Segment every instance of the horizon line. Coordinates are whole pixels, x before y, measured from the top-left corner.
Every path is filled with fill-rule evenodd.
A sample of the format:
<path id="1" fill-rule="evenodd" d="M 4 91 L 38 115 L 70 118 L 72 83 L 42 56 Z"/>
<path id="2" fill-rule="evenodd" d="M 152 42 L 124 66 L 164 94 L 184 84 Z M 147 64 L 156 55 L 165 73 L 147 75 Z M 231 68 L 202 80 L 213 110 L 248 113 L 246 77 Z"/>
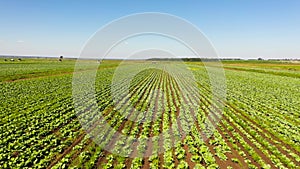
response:
<path id="1" fill-rule="evenodd" d="M 268 58 L 261 56 L 262 57 L 249 58 L 231 57 L 217 57 L 213 58 L 205 57 L 185 56 L 181 56 L 177 58 L 167 58 L 161 57 L 143 58 L 134 58 L 129 59 L 125 58 L 117 58 L 113 57 L 101 58 L 96 58 L 92 57 L 88 58 L 81 58 L 78 56 L 67 56 L 60 55 L 58 56 L 48 55 L 6 55 L 8 54 L 1 55 L 0 53 L 0 58 L 10 57 L 17 58 L 58 58 L 59 60 L 60 56 L 62 56 L 66 59 L 74 59 L 93 60 L 156 60 L 154 59 L 161 60 L 168 60 L 187 59 L 197 59 L 216 60 L 214 59 L 223 60 L 258 60 L 256 59 L 263 60 L 300 60 L 300 58 Z"/>

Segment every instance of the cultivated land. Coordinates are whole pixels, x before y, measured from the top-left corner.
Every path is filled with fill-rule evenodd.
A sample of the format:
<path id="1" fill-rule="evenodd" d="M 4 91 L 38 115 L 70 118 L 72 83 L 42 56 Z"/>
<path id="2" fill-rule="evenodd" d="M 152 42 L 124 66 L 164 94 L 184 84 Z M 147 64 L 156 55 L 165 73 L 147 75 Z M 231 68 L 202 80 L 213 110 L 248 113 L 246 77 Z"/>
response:
<path id="1" fill-rule="evenodd" d="M 56 59 L 24 59 L 20 61 L 5 61 L 1 57 L 0 70 L 0 168 L 174 168 L 300 168 L 300 63 L 291 63 L 275 61 L 223 61 L 226 77 L 227 97 L 223 111 L 219 112 L 216 108 L 222 103 L 212 101 L 212 93 L 209 80 L 205 68 L 201 62 L 186 62 L 187 67 L 193 74 L 198 86 L 198 91 L 191 87 L 180 72 L 176 72 L 176 64 L 155 62 L 154 67 L 138 73 L 130 83 L 129 95 L 124 94 L 123 103 L 128 102 L 145 114 L 134 114 L 131 108 L 124 107 L 122 112 L 115 110 L 111 95 L 111 85 L 115 71 L 120 61 L 103 61 L 98 69 L 95 84 L 96 97 L 98 105 L 97 110 L 92 110 L 89 102 L 79 107 L 82 112 L 83 122 L 90 126 L 88 132 L 103 130 L 99 138 L 101 145 L 110 144 L 120 151 L 126 151 L 128 156 L 139 156 L 162 149 L 164 153 L 160 154 L 153 154 L 149 157 L 141 158 L 127 158 L 116 155 L 104 150 L 91 139 L 85 130 L 83 130 L 75 112 L 72 94 L 72 79 L 75 61 L 66 59 L 59 63 Z M 134 143 L 132 139 L 125 140 L 127 144 L 116 139 L 113 131 L 103 128 L 103 121 L 109 124 L 124 135 L 140 138 L 157 136 L 168 128 L 170 132 L 166 132 L 151 145 L 146 142 Z M 208 131 L 214 120 L 219 115 L 223 116 L 214 131 Z M 197 111 L 189 112 L 189 100 L 199 104 Z M 198 92 L 190 97 L 181 97 L 181 91 Z M 182 135 L 182 127 L 190 124 L 190 132 L 186 135 Z M 87 66 L 76 72 L 84 74 L 93 70 Z M 212 136 L 204 140 L 200 135 L 207 132 L 212 132 Z M 138 66 L 142 61 L 131 61 L 125 64 Z M 99 110 L 103 115 L 100 119 L 91 117 L 97 117 Z M 191 122 L 189 118 L 184 118 L 189 114 L 196 122 Z M 86 65 L 93 64 L 97 62 L 86 60 Z M 171 75 L 166 70 L 174 70 L 175 74 Z M 125 119 L 124 114 L 136 121 Z M 182 138 L 181 141 L 174 141 L 174 137 Z M 208 115 L 207 126 L 203 123 Z M 177 121 L 176 117 L 181 117 L 181 122 Z M 126 92 L 120 88 L 120 94 Z M 108 140 L 116 140 L 113 144 Z M 128 144 L 134 146 L 123 147 Z"/>

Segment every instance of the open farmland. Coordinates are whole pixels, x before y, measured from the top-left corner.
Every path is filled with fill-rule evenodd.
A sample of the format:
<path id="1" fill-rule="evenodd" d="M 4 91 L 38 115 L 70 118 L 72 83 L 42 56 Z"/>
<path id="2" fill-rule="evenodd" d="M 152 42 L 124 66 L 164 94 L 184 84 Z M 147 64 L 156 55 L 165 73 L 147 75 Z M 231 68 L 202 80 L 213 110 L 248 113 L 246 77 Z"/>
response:
<path id="1" fill-rule="evenodd" d="M 95 96 L 98 106 L 95 110 L 89 101 L 77 107 L 81 112 L 79 120 L 74 106 L 72 88 L 73 73 L 75 61 L 66 59 L 61 62 L 50 59 L 25 59 L 19 62 L 0 61 L 0 113 L 1 119 L 0 130 L 0 168 L 143 168 L 300 168 L 300 64 L 275 61 L 223 61 L 226 78 L 227 93 L 225 103 L 220 100 L 212 101 L 213 94 L 206 69 L 201 62 L 185 62 L 186 66 L 196 80 L 197 88 L 193 88 L 175 64 L 162 62 L 155 62 L 150 69 L 146 69 L 136 74 L 130 83 L 129 94 L 121 87 L 116 89 L 122 98 L 118 101 L 120 108 L 116 109 L 111 93 L 113 78 L 120 61 L 114 61 L 104 60 L 98 69 L 95 80 Z M 130 138 L 144 138 L 158 136 L 154 142 L 150 144 L 145 140 L 137 143 L 130 139 L 119 142 L 115 135 L 115 130 Z M 90 138 L 93 133 L 102 130 L 101 134 L 96 142 Z M 75 73 L 84 75 L 92 70 L 88 66 Z M 103 146 L 110 146 L 121 153 L 116 154 L 103 149 Z M 144 61 L 130 61 L 126 64 L 137 67 Z M 222 116 L 214 131 L 210 129 L 218 116 Z M 197 103 L 197 110 L 193 112 L 190 108 L 190 102 Z M 126 107 L 128 102 L 141 113 L 134 113 L 131 107 Z M 213 133 L 205 140 L 202 133 Z M 109 124 L 114 130 L 106 129 L 104 123 Z M 86 65 L 95 64 L 97 61 L 86 61 Z M 189 132 L 185 135 L 182 130 L 189 127 Z M 217 110 L 220 105 L 224 106 L 221 111 Z M 184 95 L 185 91 L 195 94 Z M 84 130 L 81 125 L 89 126 Z M 125 154 L 129 157 L 124 157 L 119 154 Z M 100 111 L 102 116 L 97 118 Z M 179 123 L 177 118 L 183 119 Z"/>

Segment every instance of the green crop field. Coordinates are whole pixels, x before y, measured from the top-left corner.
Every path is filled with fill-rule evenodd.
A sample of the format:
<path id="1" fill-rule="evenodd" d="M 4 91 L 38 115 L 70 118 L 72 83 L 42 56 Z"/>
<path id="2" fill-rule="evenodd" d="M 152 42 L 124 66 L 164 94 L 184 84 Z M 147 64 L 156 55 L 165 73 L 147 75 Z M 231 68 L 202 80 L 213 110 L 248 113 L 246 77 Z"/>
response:
<path id="1" fill-rule="evenodd" d="M 83 78 L 93 70 L 93 65 L 98 61 L 90 60 L 83 61 L 88 65 L 80 68 L 74 73 L 75 59 L 64 59 L 61 63 L 54 59 L 32 59 L 26 58 L 19 61 L 6 61 L 0 58 L 0 159 L 0 168 L 132 168 L 196 168 L 300 168 L 300 63 L 275 61 L 222 61 L 226 78 L 226 101 L 212 100 L 213 94 L 205 66 L 200 62 L 185 62 L 186 67 L 193 75 L 197 89 L 190 85 L 176 63 L 161 61 L 151 62 L 152 68 L 146 69 L 136 74 L 129 84 L 129 93 L 123 88 L 119 86 L 115 89 L 122 98 L 116 103 L 122 107 L 117 110 L 112 96 L 111 85 L 114 79 L 114 73 L 121 62 L 117 60 L 104 60 L 98 68 L 95 78 L 95 96 L 97 103 L 96 109 L 89 101 L 76 107 L 74 106 L 73 75 L 80 74 Z M 141 66 L 144 61 L 129 61 L 124 64 L 132 68 Z M 121 141 L 114 136 L 116 131 L 129 138 Z M 150 144 L 142 138 L 158 136 L 154 142 Z M 190 102 L 197 103 L 197 111 L 190 111 Z M 126 107 L 128 102 L 142 113 L 133 113 L 132 107 Z M 96 141 L 91 136 L 93 132 L 101 131 Z M 221 117 L 214 130 L 210 130 L 218 116 Z M 103 149 L 108 145 L 114 147 L 115 153 Z M 200 134 L 212 132 L 208 139 L 204 139 Z M 183 126 L 188 126 L 190 132 L 182 134 Z M 141 142 L 136 143 L 131 138 L 141 138 Z M 194 95 L 181 95 L 186 90 Z M 108 124 L 113 130 L 107 129 L 104 123 Z M 129 70 L 122 73 L 125 78 Z M 217 108 L 223 105 L 221 112 Z M 82 128 L 83 123 L 89 128 Z M 125 153 L 127 158 L 119 154 Z M 101 117 L 97 118 L 100 111 Z M 181 119 L 179 123 L 177 118 Z"/>

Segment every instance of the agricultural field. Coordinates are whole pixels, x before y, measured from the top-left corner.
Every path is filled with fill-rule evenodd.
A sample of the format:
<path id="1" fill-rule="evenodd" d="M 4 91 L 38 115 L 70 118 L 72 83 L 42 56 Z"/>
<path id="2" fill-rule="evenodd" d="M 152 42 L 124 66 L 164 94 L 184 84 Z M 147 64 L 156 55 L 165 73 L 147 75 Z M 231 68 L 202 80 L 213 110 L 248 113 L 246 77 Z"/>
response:
<path id="1" fill-rule="evenodd" d="M 206 68 L 202 62 L 184 62 L 186 70 L 193 74 L 194 82 L 187 80 L 186 76 L 176 62 L 158 61 L 154 63 L 147 61 L 126 61 L 125 65 L 129 67 L 128 72 L 122 71 L 121 77 L 125 77 L 133 69 L 149 63 L 149 68 L 137 73 L 129 83 L 129 91 L 125 90 L 122 85 L 112 86 L 114 79 L 114 74 L 121 62 L 117 60 L 104 60 L 97 69 L 94 84 L 97 107 L 93 106 L 93 102 L 88 100 L 79 105 L 74 104 L 73 78 L 75 74 L 83 76 L 82 85 L 86 82 L 85 78 L 92 70 L 97 61 L 89 60 L 84 61 L 86 65 L 74 72 L 75 60 L 65 58 L 61 63 L 54 59 L 24 59 L 20 61 L 5 61 L 0 57 L 0 129 L 0 168 L 53 168 L 57 169 L 70 168 L 134 168 L 178 168 L 182 169 L 193 168 L 229 168 L 300 168 L 300 63 L 294 63 L 275 61 L 222 61 L 226 79 L 226 101 L 222 100 L 212 92 L 211 85 Z M 115 103 L 112 95 L 112 87 L 117 92 L 120 99 Z M 127 137 L 121 141 L 116 135 L 116 131 Z M 150 144 L 145 138 L 156 138 Z M 113 153 L 102 147 L 113 147 Z M 188 129 L 189 133 L 184 133 L 183 129 Z M 139 138 L 140 142 L 136 142 L 133 138 Z M 126 83 L 126 77 L 120 83 Z M 140 112 L 136 113 L 133 107 Z"/>

